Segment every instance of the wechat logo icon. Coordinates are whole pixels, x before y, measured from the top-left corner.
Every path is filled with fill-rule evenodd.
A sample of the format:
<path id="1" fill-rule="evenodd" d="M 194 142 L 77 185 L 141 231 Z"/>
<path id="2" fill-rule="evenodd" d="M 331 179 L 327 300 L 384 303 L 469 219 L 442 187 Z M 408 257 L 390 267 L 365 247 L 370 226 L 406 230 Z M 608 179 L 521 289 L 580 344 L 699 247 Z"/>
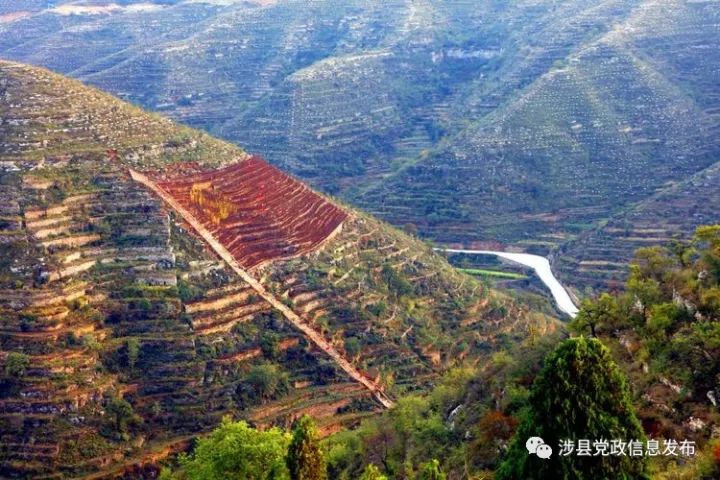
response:
<path id="1" fill-rule="evenodd" d="M 549 459 L 552 454 L 552 449 L 549 445 L 545 444 L 544 440 L 539 437 L 532 437 L 527 440 L 526 445 L 527 450 L 530 454 L 534 454 L 543 459 Z"/>

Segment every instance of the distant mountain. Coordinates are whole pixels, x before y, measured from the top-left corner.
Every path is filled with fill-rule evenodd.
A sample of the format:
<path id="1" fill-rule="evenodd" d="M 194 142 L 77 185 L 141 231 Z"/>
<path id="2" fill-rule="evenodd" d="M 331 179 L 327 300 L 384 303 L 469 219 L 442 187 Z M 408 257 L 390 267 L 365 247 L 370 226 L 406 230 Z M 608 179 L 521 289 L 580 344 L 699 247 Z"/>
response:
<path id="1" fill-rule="evenodd" d="M 9 2 L 0 15 L 0 57 L 43 65 L 98 86 L 131 101 L 240 144 L 328 192 L 334 193 L 398 225 L 414 223 L 422 234 L 444 242 L 465 243 L 494 241 L 537 252 L 577 250 L 568 261 L 556 263 L 562 269 L 580 262 L 602 262 L 608 260 L 583 247 L 589 232 L 658 194 L 670 183 L 683 182 L 720 160 L 718 125 L 718 14 L 718 2 L 673 0 L 470 1 L 412 0 L 367 1 L 293 0 L 266 1 L 196 0 L 165 2 L 94 2 L 86 7 L 72 2 Z M 607 283 L 566 269 L 563 273 L 580 287 Z M 633 246 L 620 241 L 610 246 L 624 261 L 631 255 Z"/>
<path id="2" fill-rule="evenodd" d="M 692 228 L 698 225 L 709 224 L 718 221 L 717 205 L 720 200 L 720 163 L 717 163 L 684 181 L 667 187 L 656 194 L 630 207 L 607 222 L 601 223 L 598 227 L 583 233 L 574 240 L 563 245 L 556 253 L 555 260 L 566 280 L 580 285 L 597 286 L 604 284 L 617 289 L 627 274 L 627 269 L 622 263 L 631 260 L 630 249 L 690 239 Z"/>
<path id="3" fill-rule="evenodd" d="M 0 476 L 26 478 L 46 475 L 81 476 L 96 472 L 120 471 L 185 447 L 193 436 L 216 426 L 224 414 L 233 414 L 261 425 L 287 424 L 303 412 L 312 413 L 326 432 L 353 423 L 390 403 L 399 393 L 427 388 L 445 369 L 463 359 L 480 359 L 508 341 L 557 327 L 557 320 L 533 310 L 455 270 L 425 244 L 365 214 L 331 200 L 240 149 L 131 106 L 97 90 L 39 68 L 0 61 L 0 307 Z"/>

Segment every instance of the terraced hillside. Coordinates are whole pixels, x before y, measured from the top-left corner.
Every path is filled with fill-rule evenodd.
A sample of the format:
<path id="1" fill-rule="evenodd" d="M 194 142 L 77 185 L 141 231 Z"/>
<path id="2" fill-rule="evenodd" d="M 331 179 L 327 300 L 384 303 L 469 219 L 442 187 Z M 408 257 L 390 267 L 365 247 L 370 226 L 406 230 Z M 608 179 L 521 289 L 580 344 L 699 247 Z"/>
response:
<path id="1" fill-rule="evenodd" d="M 251 268 L 276 259 L 295 256 L 314 250 L 340 229 L 347 214 L 297 181 L 268 164 L 257 156 L 222 169 L 175 175 L 151 175 L 159 187 L 191 212 L 232 254 L 235 259 L 245 268 Z"/>
<path id="2" fill-rule="evenodd" d="M 711 224 L 718 221 L 718 206 L 720 201 L 720 164 L 716 164 L 685 181 L 664 189 L 659 193 L 633 206 L 597 228 L 580 235 L 577 239 L 561 247 L 553 257 L 558 270 L 566 275 L 566 281 L 572 276 L 572 283 L 578 286 L 619 288 L 627 277 L 628 271 L 626 264 L 631 260 L 634 249 L 670 243 L 674 240 L 688 240 L 695 225 Z"/>
<path id="3" fill-rule="evenodd" d="M 715 85 L 718 81 L 718 37 L 716 27 L 717 3 L 644 2 L 614 27 L 572 48 L 561 50 L 544 60 L 545 68 L 535 81 L 523 87 L 499 107 L 480 118 L 450 141 L 448 146 L 358 196 L 359 203 L 398 224 L 417 220 L 418 211 L 427 215 L 418 226 L 436 238 L 451 241 L 495 238 L 527 246 L 553 247 L 577 235 L 634 202 L 646 199 L 670 182 L 685 179 L 717 162 L 720 157 Z M 556 32 L 547 39 L 558 39 L 583 25 L 572 22 L 563 26 L 553 26 L 545 33 Z M 495 92 L 478 90 L 470 104 L 487 104 Z M 532 54 L 515 68 L 535 68 Z M 689 75 L 683 72 L 684 63 L 691 65 Z M 516 72 L 522 78 L 528 78 L 529 73 Z M 599 9 L 611 6 L 604 2 Z"/>
<path id="4" fill-rule="evenodd" d="M 262 425 L 287 424 L 304 412 L 314 414 L 326 432 L 373 414 L 398 392 L 422 388 L 460 358 L 479 359 L 505 342 L 526 336 L 528 329 L 555 329 L 555 320 L 536 313 L 453 269 L 421 242 L 363 214 L 335 204 L 237 148 L 129 106 L 105 94 L 38 68 L 0 61 L 0 245 L 0 477 L 59 478 L 130 470 L 187 447 L 192 437 L 213 427 L 228 413 Z M 231 222 L 241 235 L 237 252 L 268 224 L 286 236 L 283 249 L 262 248 L 263 256 L 223 256 L 207 239 L 215 224 L 201 213 L 211 203 L 230 205 L 230 214 L 219 222 Z M 172 179 L 192 166 L 198 176 L 211 176 L 218 189 L 196 188 L 197 216 L 206 220 L 207 228 L 146 185 L 134 180 L 131 172 L 165 172 L 155 180 L 172 191 Z M 228 189 L 234 174 L 240 187 L 251 181 L 263 198 Z M 286 185 L 270 195 L 270 185 Z"/>
<path id="5" fill-rule="evenodd" d="M 424 236 L 451 243 L 495 242 L 539 253 L 574 248 L 573 261 L 607 261 L 622 263 L 632 252 L 632 244 L 614 243 L 618 258 L 598 260 L 592 252 L 581 252 L 588 232 L 614 222 L 673 183 L 685 181 L 720 160 L 718 106 L 718 2 L 708 1 L 661 0 L 480 1 L 404 0 L 377 1 L 281 0 L 275 2 L 157 1 L 93 2 L 92 8 L 63 0 L 48 8 L 39 1 L 2 9 L 0 20 L 0 56 L 52 67 L 181 121 L 237 142 L 326 191 L 338 195 L 397 225 L 414 224 Z M 581 274 L 576 284 L 581 288 L 590 284 Z M 572 270 L 561 273 L 573 280 Z"/>

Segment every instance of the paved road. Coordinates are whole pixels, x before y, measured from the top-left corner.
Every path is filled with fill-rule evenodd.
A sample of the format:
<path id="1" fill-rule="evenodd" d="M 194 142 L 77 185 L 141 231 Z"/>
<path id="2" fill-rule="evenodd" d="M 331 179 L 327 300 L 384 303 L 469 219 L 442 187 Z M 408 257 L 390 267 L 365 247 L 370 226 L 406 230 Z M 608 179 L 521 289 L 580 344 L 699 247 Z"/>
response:
<path id="1" fill-rule="evenodd" d="M 493 255 L 533 268 L 538 276 L 549 289 L 559 309 L 573 317 L 577 315 L 578 309 L 567 291 L 554 275 L 549 262 L 547 258 L 540 256 L 531 254 L 481 250 L 447 249 L 439 248 L 435 250 L 451 253 L 480 254 L 483 255 Z"/>

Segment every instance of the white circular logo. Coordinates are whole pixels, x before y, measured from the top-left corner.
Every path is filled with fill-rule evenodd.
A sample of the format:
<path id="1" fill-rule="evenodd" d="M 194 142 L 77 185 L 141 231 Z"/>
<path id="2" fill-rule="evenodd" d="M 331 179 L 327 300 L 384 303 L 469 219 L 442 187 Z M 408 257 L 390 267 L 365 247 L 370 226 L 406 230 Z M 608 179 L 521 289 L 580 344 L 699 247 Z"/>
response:
<path id="1" fill-rule="evenodd" d="M 530 437 L 526 442 L 526 448 L 530 454 L 536 454 L 539 458 L 546 459 L 550 458 L 552 454 L 552 449 L 549 445 L 545 444 L 544 440 L 540 437 Z"/>
<path id="2" fill-rule="evenodd" d="M 536 450 L 536 453 L 538 457 L 544 459 L 548 459 L 551 457 L 552 453 L 552 448 L 546 444 L 541 444 L 543 445 L 538 446 Z"/>
<path id="3" fill-rule="evenodd" d="M 532 437 L 527 440 L 526 445 L 527 450 L 531 454 L 535 454 L 539 446 L 544 444 L 545 443 L 543 439 L 539 437 Z"/>

